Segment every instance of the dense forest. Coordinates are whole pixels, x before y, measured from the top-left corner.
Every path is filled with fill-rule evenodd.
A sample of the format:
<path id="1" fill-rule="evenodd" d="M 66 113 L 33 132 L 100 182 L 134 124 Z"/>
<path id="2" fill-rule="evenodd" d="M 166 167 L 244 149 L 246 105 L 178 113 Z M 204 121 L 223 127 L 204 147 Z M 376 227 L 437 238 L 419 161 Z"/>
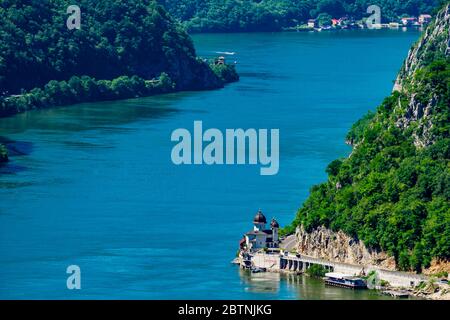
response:
<path id="1" fill-rule="evenodd" d="M 392 21 L 405 14 L 417 16 L 424 13 L 431 13 L 439 6 L 440 0 L 157 0 L 164 5 L 171 14 L 182 22 L 190 32 L 264 31 L 273 31 L 280 30 L 285 27 L 291 27 L 305 22 L 311 18 L 316 18 L 322 14 L 337 18 L 347 15 L 359 19 L 369 16 L 366 9 L 371 5 L 380 5 L 383 21 Z"/>
<path id="2" fill-rule="evenodd" d="M 293 232 L 296 226 L 303 225 L 308 232 L 320 226 L 343 231 L 349 235 L 361 239 L 368 247 L 387 252 L 396 259 L 399 269 L 420 271 L 429 266 L 433 258 L 439 258 L 447 262 L 450 257 L 450 66 L 449 48 L 450 7 L 446 15 L 441 14 L 412 51 L 399 76 L 400 89 L 387 98 L 375 112 L 369 114 L 353 126 L 347 137 L 354 147 L 349 158 L 335 160 L 326 168 L 329 178 L 327 182 L 313 187 L 309 197 L 299 211 L 293 224 L 284 231 Z"/>
<path id="3" fill-rule="evenodd" d="M 81 10 L 81 28 L 69 30 L 66 24 L 69 14 L 65 11 L 74 1 L 62 0 L 43 1 L 39 0 L 1 0 L 0 8 L 0 115 L 7 115 L 34 108 L 96 100 L 125 98 L 175 90 L 196 90 L 222 87 L 225 82 L 238 79 L 233 66 L 214 66 L 214 62 L 205 61 L 197 57 L 192 41 L 182 27 L 169 16 L 165 9 L 153 0 L 83 0 L 75 1 Z"/>

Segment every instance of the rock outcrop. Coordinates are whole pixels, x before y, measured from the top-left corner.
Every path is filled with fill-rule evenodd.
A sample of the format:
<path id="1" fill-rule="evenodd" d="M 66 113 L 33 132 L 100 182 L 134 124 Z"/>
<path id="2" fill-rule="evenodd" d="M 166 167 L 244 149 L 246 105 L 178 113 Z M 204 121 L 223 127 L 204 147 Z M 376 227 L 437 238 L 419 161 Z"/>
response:
<path id="1" fill-rule="evenodd" d="M 442 261 L 430 265 L 429 261 L 419 267 L 414 259 L 426 257 L 420 250 L 421 244 L 406 246 L 395 239 L 395 230 L 407 236 L 409 232 L 421 233 L 420 229 L 414 230 L 413 226 L 401 227 L 399 221 L 395 224 L 390 221 L 409 218 L 408 204 L 414 199 L 421 203 L 431 203 L 426 197 L 407 194 L 408 188 L 412 191 L 420 190 L 415 181 L 408 186 L 396 184 L 394 189 L 405 188 L 404 192 L 397 195 L 398 199 L 389 196 L 396 191 L 389 188 L 390 183 L 380 183 L 388 177 L 401 176 L 401 171 L 408 167 L 401 164 L 403 160 L 415 161 L 421 157 L 423 150 L 439 141 L 446 143 L 449 136 L 448 129 L 450 109 L 447 74 L 450 51 L 450 4 L 447 4 L 439 13 L 410 52 L 398 76 L 393 93 L 371 119 L 361 122 L 359 130 L 365 133 L 359 141 L 349 141 L 353 146 L 353 152 L 348 159 L 341 162 L 327 183 L 314 188 L 310 197 L 299 211 L 296 222 L 296 246 L 299 253 L 336 262 L 363 265 L 372 265 L 391 270 L 397 269 L 422 271 L 430 274 L 448 270 L 448 253 L 440 254 Z M 346 230 L 346 221 L 354 218 L 356 233 L 362 237 L 368 232 L 379 237 L 381 232 L 387 238 L 394 239 L 395 247 L 403 246 L 402 252 L 396 254 L 395 258 L 366 246 L 361 240 L 350 237 L 342 231 L 334 232 L 327 227 L 332 226 Z M 427 250 L 446 242 L 446 233 L 435 223 L 436 237 L 443 240 L 428 243 L 427 238 L 422 235 L 422 244 L 427 242 Z M 400 139 L 391 145 L 382 143 L 382 139 L 391 135 L 377 135 L 377 130 L 385 133 L 389 130 L 400 133 L 394 139 Z M 403 147 L 399 141 L 411 147 L 416 159 L 406 154 L 397 156 L 389 148 L 394 146 L 401 151 Z M 423 157 L 429 162 L 438 164 L 440 172 L 448 167 L 448 157 L 442 156 L 439 160 Z M 425 221 L 432 221 L 433 212 L 430 210 L 414 221 L 425 226 Z M 396 158 L 397 164 L 388 167 L 389 161 L 380 165 L 380 159 L 387 156 Z M 373 226 L 360 217 L 369 212 L 373 215 Z M 434 177 L 431 173 L 418 171 L 421 176 L 418 181 Z M 435 192 L 432 197 L 447 199 L 445 193 Z M 395 210 L 408 213 L 399 217 L 392 214 Z M 376 239 L 374 246 L 389 248 Z M 446 221 L 446 215 L 439 215 L 439 221 Z M 383 233 L 390 226 L 392 233 Z M 365 230 L 358 228 L 360 224 L 364 224 Z M 442 213 L 448 208 L 443 204 Z M 429 270 L 419 269 L 426 266 Z M 365 169 L 370 166 L 377 169 Z M 307 233 L 302 225 L 307 226 Z M 443 184 L 442 189 L 449 187 Z M 365 180 L 364 176 L 372 176 Z M 386 177 L 380 178 L 383 173 Z"/>
<path id="2" fill-rule="evenodd" d="M 396 80 L 394 87 L 394 91 L 398 91 L 407 95 L 409 101 L 405 107 L 399 100 L 398 109 L 402 110 L 403 116 L 400 116 L 396 123 L 398 127 L 404 130 L 416 123 L 416 127 L 413 132 L 414 143 L 417 148 L 422 148 L 431 145 L 435 142 L 435 138 L 432 133 L 433 123 L 432 116 L 438 102 L 437 96 L 433 91 L 434 88 L 428 88 L 430 92 L 427 102 L 420 99 L 416 89 L 422 85 L 416 77 L 416 72 L 433 60 L 437 60 L 450 56 L 450 5 L 447 5 L 444 9 L 439 12 L 434 21 L 426 30 L 421 38 L 415 46 L 411 49 L 405 62 Z"/>
<path id="3" fill-rule="evenodd" d="M 394 87 L 394 91 L 399 91 L 406 90 L 403 85 L 413 77 L 416 71 L 423 67 L 427 60 L 435 58 L 439 55 L 444 56 L 450 54 L 450 34 L 449 30 L 450 20 L 450 5 L 447 5 L 444 9 L 439 12 L 434 21 L 425 31 L 423 35 L 416 45 L 412 47 L 397 78 Z"/>
<path id="4" fill-rule="evenodd" d="M 449 274 L 450 276 L 450 261 L 442 259 L 434 258 L 431 262 L 430 266 L 426 269 L 423 270 L 423 273 L 427 275 L 434 275 L 438 274 L 439 275 L 443 275 L 447 274 L 447 276 L 450 280 Z"/>
<path id="5" fill-rule="evenodd" d="M 313 257 L 341 263 L 345 263 L 361 265 L 372 265 L 381 267 L 390 270 L 395 270 L 396 266 L 394 258 L 389 256 L 385 253 L 376 251 L 366 247 L 362 241 L 351 237 L 341 231 L 336 232 L 324 227 L 320 227 L 310 232 L 306 232 L 303 227 L 298 227 L 296 231 L 297 247 L 297 252 Z"/>

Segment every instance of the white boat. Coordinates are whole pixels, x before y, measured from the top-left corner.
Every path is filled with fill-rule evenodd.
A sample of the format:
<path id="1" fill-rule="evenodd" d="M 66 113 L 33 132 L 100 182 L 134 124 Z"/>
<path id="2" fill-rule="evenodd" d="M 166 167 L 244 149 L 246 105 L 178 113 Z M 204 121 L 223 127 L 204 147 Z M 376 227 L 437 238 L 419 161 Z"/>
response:
<path id="1" fill-rule="evenodd" d="M 234 55 L 237 53 L 233 52 L 224 52 L 218 51 L 220 52 L 216 52 L 217 54 L 228 55 Z"/>

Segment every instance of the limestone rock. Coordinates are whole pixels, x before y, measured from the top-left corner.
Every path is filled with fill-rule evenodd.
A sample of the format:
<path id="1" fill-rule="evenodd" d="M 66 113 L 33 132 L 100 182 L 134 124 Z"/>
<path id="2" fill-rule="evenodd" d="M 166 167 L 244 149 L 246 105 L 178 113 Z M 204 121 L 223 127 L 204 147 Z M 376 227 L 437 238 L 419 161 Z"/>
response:
<path id="1" fill-rule="evenodd" d="M 324 227 L 320 227 L 309 233 L 305 231 L 303 227 L 299 227 L 296 231 L 297 247 L 297 252 L 313 257 L 343 263 L 347 263 L 361 265 L 372 265 L 395 271 L 396 266 L 394 258 L 389 256 L 383 252 L 379 252 L 370 249 L 365 246 L 362 241 L 351 237 L 347 235 L 342 231 L 335 232 Z"/>

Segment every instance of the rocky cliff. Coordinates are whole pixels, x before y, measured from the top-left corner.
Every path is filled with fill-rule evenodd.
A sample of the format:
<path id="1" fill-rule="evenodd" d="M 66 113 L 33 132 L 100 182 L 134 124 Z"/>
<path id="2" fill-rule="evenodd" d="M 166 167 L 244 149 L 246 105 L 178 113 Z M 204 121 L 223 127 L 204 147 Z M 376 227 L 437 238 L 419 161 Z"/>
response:
<path id="1" fill-rule="evenodd" d="M 440 11 L 433 22 L 424 32 L 421 38 L 416 45 L 411 48 L 399 74 L 395 83 L 394 90 L 398 91 L 407 90 L 402 86 L 407 82 L 413 80 L 415 72 L 425 65 L 429 60 L 438 58 L 450 54 L 450 34 L 449 30 L 450 20 L 450 5 L 447 5 L 444 9 Z"/>
<path id="2" fill-rule="evenodd" d="M 289 233 L 296 229 L 297 249 L 300 253 L 343 263 L 376 265 L 389 269 L 433 273 L 450 272 L 450 70 L 450 5 L 446 4 L 411 50 L 398 76 L 393 93 L 373 112 L 354 124 L 349 134 L 354 149 L 348 158 L 335 160 L 327 167 L 328 181 L 312 188 L 310 195 L 298 212 L 293 224 L 285 230 Z"/>
<path id="3" fill-rule="evenodd" d="M 350 237 L 342 231 L 335 232 L 322 226 L 310 232 L 306 232 L 302 226 L 296 229 L 297 251 L 309 256 L 342 263 L 346 263 L 362 265 L 373 265 L 380 266 L 386 269 L 392 270 L 396 269 L 395 259 L 383 252 L 379 252 L 366 247 L 363 242 L 355 238 Z"/>
<path id="4" fill-rule="evenodd" d="M 303 227 L 298 227 L 295 234 L 296 240 L 296 251 L 305 255 L 312 257 L 336 262 L 367 266 L 368 265 L 377 266 L 387 270 L 397 270 L 397 265 L 394 257 L 389 255 L 385 252 L 372 249 L 366 246 L 361 240 L 349 236 L 342 231 L 335 232 L 322 226 L 310 232 L 306 232 Z M 431 275 L 450 273 L 450 262 L 444 259 L 433 259 L 429 267 L 422 270 L 424 274 Z"/>
<path id="5" fill-rule="evenodd" d="M 447 5 L 444 9 L 440 11 L 433 23 L 426 29 L 423 35 L 416 45 L 411 49 L 394 85 L 394 91 L 402 92 L 407 98 L 407 103 L 403 104 L 400 100 L 397 108 L 400 114 L 401 114 L 397 120 L 397 126 L 404 130 L 409 128 L 414 125 L 412 134 L 414 138 L 414 143 L 416 147 L 422 148 L 430 145 L 434 143 L 436 139 L 432 129 L 434 124 L 432 119 L 434 111 L 439 100 L 433 87 L 426 88 L 423 80 L 417 76 L 420 69 L 428 65 L 430 61 L 434 61 L 447 58 L 450 53 L 450 34 L 449 30 L 450 22 L 450 5 Z M 417 89 L 419 88 L 428 91 L 425 99 Z"/>

